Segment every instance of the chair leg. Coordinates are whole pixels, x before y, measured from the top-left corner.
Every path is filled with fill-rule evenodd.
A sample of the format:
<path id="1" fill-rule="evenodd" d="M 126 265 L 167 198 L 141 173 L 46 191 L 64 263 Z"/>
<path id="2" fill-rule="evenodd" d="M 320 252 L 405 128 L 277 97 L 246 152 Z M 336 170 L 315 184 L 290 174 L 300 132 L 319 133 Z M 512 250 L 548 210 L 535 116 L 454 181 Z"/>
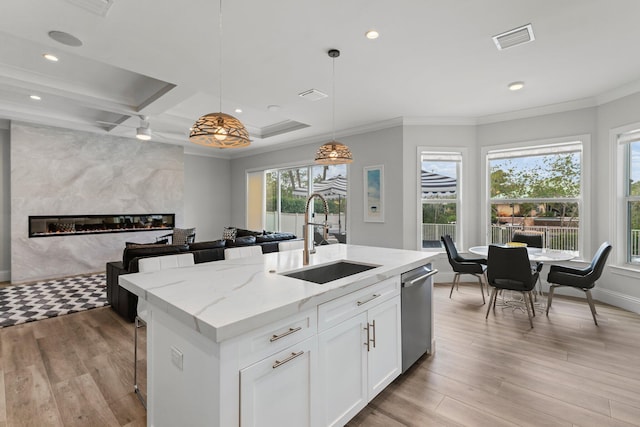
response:
<path id="1" fill-rule="evenodd" d="M 529 300 L 533 316 L 534 318 L 536 315 L 534 305 L 533 297 L 532 296 L 532 292 L 530 291 L 528 292 Z M 535 289 L 533 292 L 534 296 L 535 294 Z M 526 299 L 525 302 L 526 304 Z"/>
<path id="2" fill-rule="evenodd" d="M 484 288 L 483 283 L 481 277 L 482 276 L 476 275 L 477 278 L 479 282 L 480 286 L 481 293 L 483 300 L 483 305 L 487 303 L 486 302 L 484 292 Z"/>
<path id="3" fill-rule="evenodd" d="M 494 303 L 493 306 L 495 310 L 495 301 L 497 297 L 497 288 L 493 288 L 490 296 L 490 300 L 488 306 L 488 308 L 486 314 L 485 319 L 487 319 L 492 306 L 492 299 Z"/>
<path id="4" fill-rule="evenodd" d="M 485 285 L 486 283 L 487 292 L 487 296 L 491 295 L 490 294 L 488 278 L 485 270 L 484 274 L 483 272 L 484 279 Z"/>
<path id="5" fill-rule="evenodd" d="M 531 328 L 533 328 L 533 325 L 531 311 L 529 305 L 526 301 L 526 296 L 525 292 L 522 292 L 523 298 L 523 299 L 525 302 L 525 306 L 527 310 L 528 317 L 530 324 Z"/>
<path id="6" fill-rule="evenodd" d="M 455 286 L 456 288 L 456 282 L 459 278 L 460 274 L 458 273 L 456 273 L 452 282 L 451 291 L 450 289 L 450 294 L 449 298 L 453 297 L 452 296 L 452 293 L 454 289 Z"/>
<path id="7" fill-rule="evenodd" d="M 591 310 L 592 315 L 595 325 L 598 326 L 597 320 L 596 317 L 596 311 L 592 297 L 591 293 L 589 289 L 588 288 L 585 292 L 588 303 Z"/>
<path id="8" fill-rule="evenodd" d="M 136 315 L 134 323 L 134 391 L 143 405 L 145 409 L 147 408 L 146 401 L 141 392 L 138 386 L 137 375 L 137 367 L 138 333 L 138 328 L 146 326 L 145 322 Z"/>
<path id="9" fill-rule="evenodd" d="M 547 306 L 546 309 L 546 314 L 548 317 L 549 310 L 551 306 L 553 296 L 556 286 L 552 284 L 551 284 L 549 289 Z"/>

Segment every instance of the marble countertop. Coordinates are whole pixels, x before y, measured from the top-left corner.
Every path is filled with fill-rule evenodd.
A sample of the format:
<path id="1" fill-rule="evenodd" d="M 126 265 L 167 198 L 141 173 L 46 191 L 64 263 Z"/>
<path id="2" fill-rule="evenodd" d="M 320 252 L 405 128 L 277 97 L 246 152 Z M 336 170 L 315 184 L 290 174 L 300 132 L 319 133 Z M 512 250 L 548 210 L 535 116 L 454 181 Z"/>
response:
<path id="1" fill-rule="evenodd" d="M 317 247 L 317 254 L 311 255 L 308 268 L 343 260 L 375 265 L 379 267 L 321 285 L 288 277 L 281 274 L 303 269 L 302 260 L 302 249 L 271 253 L 259 256 L 197 264 L 195 266 L 163 270 L 158 272 L 128 274 L 118 277 L 120 285 L 215 342 L 221 342 L 271 322 L 282 319 L 348 293 L 358 290 L 425 264 L 435 255 L 429 253 L 389 248 L 338 244 Z"/>

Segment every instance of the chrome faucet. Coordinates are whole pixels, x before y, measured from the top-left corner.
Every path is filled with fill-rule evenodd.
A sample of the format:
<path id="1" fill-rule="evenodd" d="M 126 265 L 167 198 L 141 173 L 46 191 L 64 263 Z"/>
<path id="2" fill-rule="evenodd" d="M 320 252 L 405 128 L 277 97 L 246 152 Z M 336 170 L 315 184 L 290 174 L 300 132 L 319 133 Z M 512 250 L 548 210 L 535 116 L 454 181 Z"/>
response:
<path id="1" fill-rule="evenodd" d="M 310 254 L 316 253 L 314 247 L 310 252 L 309 247 L 309 225 L 319 225 L 323 226 L 323 239 L 326 240 L 328 236 L 328 218 L 329 210 L 327 202 L 323 196 L 317 193 L 312 193 L 308 198 L 306 202 L 305 213 L 304 219 L 305 218 L 303 234 L 304 239 L 303 258 L 303 265 L 309 265 L 309 260 Z M 325 223 L 311 223 L 309 220 L 309 209 L 310 203 L 314 197 L 318 197 L 322 200 L 324 209 L 325 217 Z"/>

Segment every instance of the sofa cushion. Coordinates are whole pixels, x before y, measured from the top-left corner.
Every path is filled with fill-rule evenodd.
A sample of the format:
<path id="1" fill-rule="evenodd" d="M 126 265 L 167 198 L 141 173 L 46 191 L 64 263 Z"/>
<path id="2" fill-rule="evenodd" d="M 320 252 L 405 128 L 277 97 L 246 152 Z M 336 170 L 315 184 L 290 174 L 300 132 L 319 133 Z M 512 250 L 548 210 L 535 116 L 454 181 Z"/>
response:
<path id="1" fill-rule="evenodd" d="M 237 236 L 237 229 L 234 227 L 225 227 L 223 230 L 223 234 L 222 239 L 233 241 Z"/>
<path id="2" fill-rule="evenodd" d="M 194 239 L 195 235 L 195 228 L 182 229 L 180 228 L 173 228 L 172 243 L 175 244 L 188 244 L 188 238 Z"/>
<path id="3" fill-rule="evenodd" d="M 190 244 L 189 246 L 189 250 L 192 251 L 207 249 L 222 248 L 226 247 L 226 240 L 224 239 L 220 239 L 220 240 L 200 242 Z"/>
<path id="4" fill-rule="evenodd" d="M 213 248 L 197 250 L 191 252 L 194 257 L 194 261 L 196 264 L 206 262 L 218 261 L 224 259 L 224 247 L 219 247 L 217 248 Z"/>
<path id="5" fill-rule="evenodd" d="M 227 247 L 233 247 L 248 246 L 255 245 L 256 243 L 256 236 L 244 236 L 242 237 L 237 237 L 234 241 L 228 240 L 226 244 Z"/>
<path id="6" fill-rule="evenodd" d="M 129 266 L 130 262 L 135 258 L 140 257 L 156 256 L 174 254 L 188 250 L 186 245 L 140 245 L 138 246 L 130 246 L 125 248 L 123 252 L 123 265 L 131 272 L 132 272 Z"/>
<path id="7" fill-rule="evenodd" d="M 237 232 L 237 237 L 254 236 L 258 236 L 263 234 L 263 231 L 256 231 L 238 228 L 236 228 Z"/>
<path id="8" fill-rule="evenodd" d="M 273 234 L 261 235 L 256 237 L 256 243 L 260 243 L 273 242 L 277 241 L 295 239 L 296 237 L 297 236 L 291 233 L 271 233 Z"/>

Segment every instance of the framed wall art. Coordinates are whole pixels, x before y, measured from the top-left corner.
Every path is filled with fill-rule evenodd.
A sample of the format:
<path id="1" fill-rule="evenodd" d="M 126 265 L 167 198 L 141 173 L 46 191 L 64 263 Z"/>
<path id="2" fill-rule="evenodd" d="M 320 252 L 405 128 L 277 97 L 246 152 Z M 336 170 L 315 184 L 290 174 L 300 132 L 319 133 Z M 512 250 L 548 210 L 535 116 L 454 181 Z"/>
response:
<path id="1" fill-rule="evenodd" d="M 384 206 L 384 169 L 383 165 L 377 165 L 364 168 L 364 222 L 384 222 L 384 215 L 385 211 Z"/>

